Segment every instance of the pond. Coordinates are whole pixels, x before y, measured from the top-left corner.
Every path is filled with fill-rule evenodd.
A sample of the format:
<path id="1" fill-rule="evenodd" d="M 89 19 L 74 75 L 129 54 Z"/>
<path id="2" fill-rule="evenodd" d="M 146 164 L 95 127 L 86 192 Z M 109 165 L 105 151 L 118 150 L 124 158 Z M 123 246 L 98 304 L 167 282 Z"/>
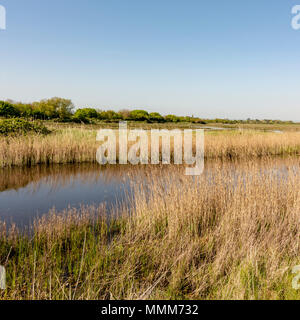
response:
<path id="1" fill-rule="evenodd" d="M 31 168 L 20 168 L 4 169 L 0 170 L 0 220 L 9 222 L 13 221 L 18 225 L 28 225 L 37 217 L 48 212 L 55 207 L 58 212 L 69 207 L 77 208 L 83 205 L 97 205 L 105 203 L 107 207 L 114 206 L 123 201 L 130 193 L 130 187 L 129 170 L 117 166 L 105 167 L 101 167 L 95 164 L 91 165 L 84 164 L 82 165 L 65 165 L 43 166 L 38 166 Z"/>
<path id="2" fill-rule="evenodd" d="M 140 184 L 147 181 L 145 177 L 158 176 L 162 179 L 169 175 L 167 169 L 173 166 L 159 166 L 154 169 L 149 166 L 101 166 L 97 164 L 81 164 L 79 165 L 67 165 L 37 166 L 30 168 L 9 168 L 0 170 L 0 221 L 13 222 L 22 227 L 31 224 L 35 218 L 47 213 L 54 208 L 59 211 L 69 208 L 78 208 L 83 205 L 96 205 L 105 204 L 108 214 L 112 207 L 118 206 L 122 203 L 126 203 L 133 195 L 133 184 Z M 292 174 L 299 175 L 299 158 L 294 159 L 279 159 L 264 161 L 255 160 L 255 170 L 261 172 L 278 176 L 279 183 L 283 177 Z M 215 162 L 206 162 L 204 174 L 200 179 L 194 178 L 201 184 L 201 179 L 209 179 L 214 184 L 214 172 L 220 169 L 234 177 L 239 174 L 245 174 L 249 176 L 250 172 L 253 168 L 253 163 Z M 184 167 L 178 171 L 179 177 L 184 174 Z M 155 175 L 154 170 L 158 170 Z"/>

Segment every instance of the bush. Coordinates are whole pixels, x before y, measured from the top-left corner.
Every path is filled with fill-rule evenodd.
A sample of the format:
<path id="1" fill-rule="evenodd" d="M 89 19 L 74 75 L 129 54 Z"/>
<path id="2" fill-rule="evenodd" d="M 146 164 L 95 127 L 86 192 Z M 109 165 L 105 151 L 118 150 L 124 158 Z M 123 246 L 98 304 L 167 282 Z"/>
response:
<path id="1" fill-rule="evenodd" d="M 150 113 L 149 116 L 149 120 L 152 122 L 159 122 L 157 123 L 165 122 L 165 121 L 164 117 L 160 115 L 161 114 L 154 112 L 156 113 Z"/>
<path id="2" fill-rule="evenodd" d="M 169 122 L 180 122 L 180 118 L 174 115 L 167 115 L 165 118 L 166 121 Z"/>
<path id="3" fill-rule="evenodd" d="M 141 110 L 135 110 L 130 113 L 130 119 L 134 121 L 145 121 L 149 119 L 149 115 L 147 111 Z"/>
<path id="4" fill-rule="evenodd" d="M 0 135 L 19 134 L 35 133 L 38 134 L 47 134 L 51 132 L 43 125 L 44 124 L 34 122 L 30 122 L 26 120 L 20 119 L 8 119 L 4 120 L 0 120 Z"/>
<path id="5" fill-rule="evenodd" d="M 118 114 L 117 112 L 110 110 L 106 111 L 103 111 L 98 114 L 98 118 L 101 120 L 114 121 L 118 120 L 122 120 L 123 119 L 121 114 Z"/>
<path id="6" fill-rule="evenodd" d="M 79 113 L 77 114 L 72 117 L 72 121 L 76 123 L 83 123 L 87 124 L 90 123 L 89 119 L 83 114 L 81 113 Z"/>
<path id="7" fill-rule="evenodd" d="M 129 119 L 130 117 L 130 115 L 131 111 L 127 109 L 123 109 L 118 112 L 118 113 L 120 117 L 120 119 L 125 120 Z"/>
<path id="8" fill-rule="evenodd" d="M 85 108 L 83 109 L 79 109 L 77 110 L 72 118 L 73 121 L 78 122 L 89 123 L 90 121 L 90 119 L 94 119 L 98 118 L 98 114 L 96 110 L 91 108 Z"/>
<path id="9" fill-rule="evenodd" d="M 57 97 L 56 97 L 49 99 L 45 100 L 41 100 L 40 102 L 34 104 L 37 110 L 42 112 L 46 118 L 54 118 L 58 117 L 59 120 L 65 122 L 63 121 L 68 121 L 71 119 L 74 106 L 71 100 Z"/>
<path id="10" fill-rule="evenodd" d="M 96 110 L 91 108 L 82 108 L 84 109 L 79 109 L 75 112 L 74 117 L 91 118 L 89 119 L 97 118 L 98 116 L 98 114 Z"/>
<path id="11" fill-rule="evenodd" d="M 16 117 L 20 116 L 20 113 L 17 108 L 13 105 L 9 103 L 4 101 L 0 101 L 0 116 L 8 118 L 12 117 Z"/>

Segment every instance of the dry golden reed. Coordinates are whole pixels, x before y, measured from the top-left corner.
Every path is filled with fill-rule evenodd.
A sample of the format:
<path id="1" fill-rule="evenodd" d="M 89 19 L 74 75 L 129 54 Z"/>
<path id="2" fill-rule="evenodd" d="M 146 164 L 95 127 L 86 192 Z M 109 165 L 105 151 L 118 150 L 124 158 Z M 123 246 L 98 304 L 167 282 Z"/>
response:
<path id="1" fill-rule="evenodd" d="M 15 166 L 30 166 L 38 164 L 86 163 L 92 163 L 96 162 L 96 151 L 100 144 L 96 139 L 96 130 L 90 130 L 83 128 L 66 128 L 45 136 L 34 135 L 17 137 L 2 137 L 0 140 L 0 167 Z M 300 133 L 296 132 L 274 133 L 266 133 L 255 131 L 229 131 L 218 133 L 206 133 L 205 138 L 205 157 L 208 159 L 248 159 L 260 157 L 264 157 L 290 155 L 300 155 Z"/>
<path id="2" fill-rule="evenodd" d="M 267 159 L 263 166 L 257 162 L 246 162 L 240 165 L 217 162 L 207 168 L 201 177 L 188 177 L 183 175 L 183 167 L 153 167 L 144 179 L 134 185 L 135 196 L 108 220 L 104 208 L 84 207 L 78 210 L 70 209 L 61 214 L 53 212 L 48 216 L 35 222 L 33 236 L 22 235 L 14 229 L 8 233 L 3 226 L 0 237 L 0 261 L 7 269 L 7 289 L 0 294 L 1 299 L 300 299 L 300 292 L 292 288 L 292 267 L 300 264 L 300 185 L 299 162 L 286 162 L 277 168 Z"/>

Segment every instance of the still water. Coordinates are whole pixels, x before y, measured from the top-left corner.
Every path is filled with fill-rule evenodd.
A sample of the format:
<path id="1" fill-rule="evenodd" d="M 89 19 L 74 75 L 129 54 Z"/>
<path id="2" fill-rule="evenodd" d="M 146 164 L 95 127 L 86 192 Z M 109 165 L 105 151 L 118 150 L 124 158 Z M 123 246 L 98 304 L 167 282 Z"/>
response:
<path id="1" fill-rule="evenodd" d="M 96 165 L 73 165 L 39 166 L 31 168 L 22 168 L 4 169 L 0 170 L 0 220 L 9 222 L 13 221 L 18 225 L 26 225 L 33 221 L 35 217 L 40 216 L 48 212 L 55 207 L 58 212 L 69 207 L 77 208 L 83 205 L 94 205 L 105 204 L 108 208 L 117 205 L 126 200 L 130 193 L 130 180 L 132 183 L 132 176 L 129 180 L 130 170 L 115 166 L 107 167 L 102 167 Z"/>
<path id="2" fill-rule="evenodd" d="M 157 172 L 150 166 L 100 166 L 96 164 L 83 164 L 79 165 L 66 165 L 38 166 L 30 168 L 9 168 L 0 170 L 0 221 L 13 222 L 20 226 L 30 225 L 34 219 L 48 213 L 54 207 L 58 212 L 68 208 L 78 208 L 83 205 L 105 205 L 109 214 L 111 207 L 119 206 L 134 197 L 133 186 L 146 183 L 148 178 L 155 176 L 163 180 L 169 175 L 168 166 L 159 167 Z M 299 175 L 300 169 L 300 160 L 296 159 L 278 159 L 270 161 L 261 161 L 255 160 L 256 169 L 262 174 L 275 175 L 280 183 L 290 175 Z M 216 170 L 220 170 L 233 178 L 232 183 L 237 175 L 251 175 L 252 164 L 226 162 L 222 163 L 216 162 L 206 163 L 204 173 L 201 177 L 191 177 L 199 182 L 199 188 L 201 188 L 201 179 L 209 179 L 213 184 Z M 184 166 L 176 175 L 179 179 L 184 173 Z"/>

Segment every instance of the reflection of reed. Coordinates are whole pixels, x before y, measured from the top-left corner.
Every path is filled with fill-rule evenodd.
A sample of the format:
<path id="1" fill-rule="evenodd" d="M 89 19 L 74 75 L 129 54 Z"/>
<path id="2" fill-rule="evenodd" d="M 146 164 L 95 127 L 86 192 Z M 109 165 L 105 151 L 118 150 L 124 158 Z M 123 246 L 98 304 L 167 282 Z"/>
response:
<path id="1" fill-rule="evenodd" d="M 76 164 L 72 165 L 55 165 L 47 166 L 43 165 L 39 166 L 34 166 L 30 168 L 26 167 L 17 167 L 0 169 L 0 192 L 8 190 L 17 190 L 25 187 L 30 184 L 33 191 L 38 190 L 41 184 L 48 184 L 53 190 L 59 187 L 70 185 L 76 181 L 82 184 L 96 184 L 100 179 L 105 183 L 121 183 L 127 180 L 132 180 L 137 176 L 145 176 L 152 166 L 133 166 L 129 165 L 123 166 L 114 165 L 108 166 L 101 166 L 97 164 Z"/>
<path id="2" fill-rule="evenodd" d="M 126 181 L 133 181 L 137 183 L 140 177 L 143 180 L 148 177 L 160 175 L 168 175 L 168 170 L 177 168 L 179 176 L 184 175 L 185 166 L 175 166 L 153 165 L 145 166 L 119 165 L 101 166 L 97 164 L 76 164 L 68 165 L 34 166 L 30 168 L 24 167 L 19 167 L 0 169 L 0 192 L 8 190 L 17 190 L 25 187 L 30 184 L 33 191 L 38 190 L 42 183 L 49 185 L 53 190 L 59 187 L 70 185 L 76 181 L 82 184 L 96 184 L 100 179 L 105 183 L 122 183 Z M 286 168 L 299 170 L 299 158 L 290 158 L 283 159 L 279 158 L 273 159 L 257 159 L 255 164 L 263 170 L 282 170 Z M 247 172 L 253 166 L 253 162 L 243 161 L 214 161 L 212 162 L 206 161 L 205 168 L 206 173 L 214 170 L 233 171 L 243 171 Z"/>

